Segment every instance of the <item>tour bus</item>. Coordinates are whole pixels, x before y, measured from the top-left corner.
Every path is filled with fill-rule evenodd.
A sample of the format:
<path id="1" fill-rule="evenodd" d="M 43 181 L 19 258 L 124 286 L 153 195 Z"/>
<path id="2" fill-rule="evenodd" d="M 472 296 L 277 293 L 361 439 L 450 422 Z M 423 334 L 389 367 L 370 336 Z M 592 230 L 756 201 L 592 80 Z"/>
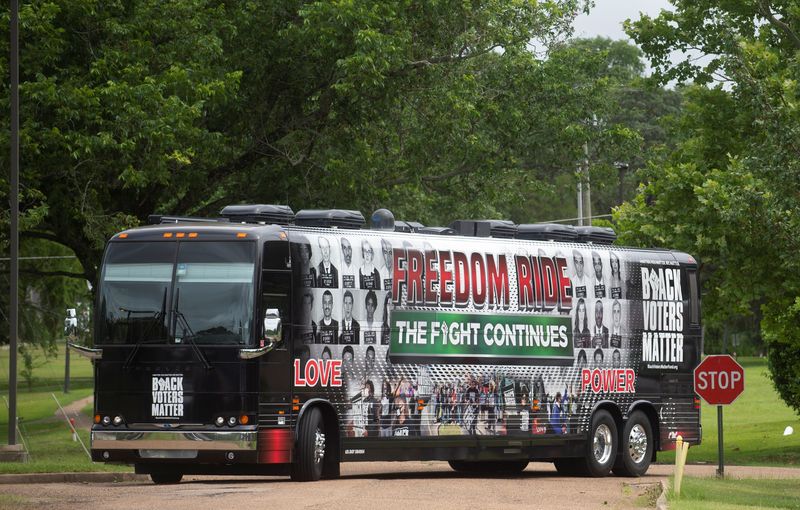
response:
<path id="1" fill-rule="evenodd" d="M 95 311 L 94 346 L 71 346 L 94 361 L 95 384 L 91 452 L 93 461 L 130 464 L 157 483 L 178 483 L 185 474 L 284 474 L 302 482 L 337 477 L 342 461 L 442 460 L 458 471 L 485 473 L 522 471 L 530 461 L 551 462 L 563 474 L 641 476 L 661 450 L 673 449 L 678 434 L 694 445 L 701 441 L 699 401 L 693 390 L 692 371 L 701 358 L 702 342 L 696 260 L 678 251 L 616 247 L 612 229 L 545 224 L 516 225 L 508 221 L 457 220 L 448 227 L 423 227 L 420 223 L 396 221 L 388 210 L 375 211 L 370 229 L 359 211 L 306 209 L 295 214 L 287 206 L 242 205 L 225 207 L 219 220 L 152 216 L 150 225 L 118 232 L 108 243 L 103 258 Z"/>

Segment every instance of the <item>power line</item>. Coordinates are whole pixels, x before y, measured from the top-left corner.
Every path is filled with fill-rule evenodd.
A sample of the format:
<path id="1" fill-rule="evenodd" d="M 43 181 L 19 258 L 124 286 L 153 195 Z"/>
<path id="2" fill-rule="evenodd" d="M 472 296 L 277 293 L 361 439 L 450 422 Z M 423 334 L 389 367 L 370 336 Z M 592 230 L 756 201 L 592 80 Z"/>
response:
<path id="1" fill-rule="evenodd" d="M 553 220 L 547 220 L 544 222 L 551 223 L 557 223 L 561 222 L 574 221 L 579 219 L 581 218 L 574 218 L 559 219 Z M 595 215 L 588 218 L 597 218 L 612 217 L 612 214 L 603 214 L 601 215 Z"/>
<path id="2" fill-rule="evenodd" d="M 55 259 L 73 259 L 78 258 L 75 256 L 29 256 L 25 257 L 18 257 L 18 260 L 34 260 Z M 0 257 L 0 261 L 11 261 L 10 257 Z"/>

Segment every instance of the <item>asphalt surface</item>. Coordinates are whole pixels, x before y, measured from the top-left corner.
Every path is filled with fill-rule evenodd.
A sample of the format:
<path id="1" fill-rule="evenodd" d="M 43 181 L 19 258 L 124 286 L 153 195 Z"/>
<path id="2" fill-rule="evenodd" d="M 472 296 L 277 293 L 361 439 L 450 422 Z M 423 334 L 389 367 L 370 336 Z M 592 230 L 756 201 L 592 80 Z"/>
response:
<path id="1" fill-rule="evenodd" d="M 66 509 L 160 509 L 294 508 L 315 509 L 320 508 L 406 510 L 463 508 L 473 510 L 536 508 L 624 509 L 653 507 L 660 488 L 660 482 L 669 476 L 673 466 L 653 465 L 647 475 L 637 479 L 611 477 L 600 479 L 560 477 L 548 463 L 531 463 L 524 473 L 511 477 L 482 477 L 457 474 L 444 462 L 413 462 L 395 463 L 343 463 L 341 479 L 311 483 L 294 483 L 283 477 L 228 477 L 188 476 L 178 485 L 157 486 L 141 476 L 132 481 L 113 482 L 93 474 L 75 475 L 64 482 L 54 475 L 30 475 L 24 479 L 7 479 L 0 487 L 0 508 L 27 509 L 31 508 Z M 800 469 L 781 468 L 726 467 L 728 477 L 800 478 Z M 687 474 L 694 476 L 714 476 L 716 466 L 687 466 Z"/>

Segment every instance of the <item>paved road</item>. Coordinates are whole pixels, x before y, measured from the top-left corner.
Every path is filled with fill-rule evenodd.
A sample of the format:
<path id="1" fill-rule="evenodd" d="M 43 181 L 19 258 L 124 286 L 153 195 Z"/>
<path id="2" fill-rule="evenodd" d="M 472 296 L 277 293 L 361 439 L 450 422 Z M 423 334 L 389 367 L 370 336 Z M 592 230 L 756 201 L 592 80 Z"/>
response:
<path id="1" fill-rule="evenodd" d="M 659 482 L 670 474 L 671 466 L 653 466 L 647 476 L 637 479 L 611 477 L 603 479 L 567 478 L 558 476 L 551 464 L 533 463 L 520 476 L 500 478 L 473 477 L 456 474 L 444 462 L 409 462 L 405 463 L 350 463 L 342 465 L 342 479 L 302 484 L 275 477 L 186 477 L 180 485 L 156 486 L 148 482 L 104 483 L 90 484 L 68 483 L 0 485 L 0 508 L 94 509 L 177 509 L 282 508 L 372 510 L 468 509 L 473 510 L 536 508 L 625 509 L 652 506 Z M 800 469 L 774 468 L 731 468 L 727 470 L 731 476 L 800 477 Z M 689 466 L 689 473 L 696 476 L 714 476 L 714 466 Z"/>

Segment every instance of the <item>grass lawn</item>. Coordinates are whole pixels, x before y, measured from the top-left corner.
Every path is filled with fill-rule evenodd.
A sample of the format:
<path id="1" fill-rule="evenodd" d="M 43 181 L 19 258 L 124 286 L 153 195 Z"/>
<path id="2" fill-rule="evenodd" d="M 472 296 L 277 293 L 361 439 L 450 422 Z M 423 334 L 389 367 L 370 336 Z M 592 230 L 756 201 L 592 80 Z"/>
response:
<path id="1" fill-rule="evenodd" d="M 739 358 L 739 363 L 745 368 L 745 391 L 733 404 L 723 407 L 725 464 L 751 465 L 800 466 L 800 417 L 783 402 L 775 391 L 769 378 L 765 359 L 753 358 Z M 703 430 L 703 444 L 690 448 L 687 459 L 689 463 L 704 462 L 714 464 L 718 462 L 717 408 L 703 403 L 701 411 Z M 674 452 L 658 452 L 659 463 L 674 463 Z M 782 436 L 786 426 L 793 426 L 794 434 L 787 436 Z"/>
<path id="2" fill-rule="evenodd" d="M 684 477 L 682 484 L 680 497 L 676 497 L 671 489 L 668 495 L 669 508 L 674 510 L 695 509 L 717 509 L 721 510 L 748 509 L 795 509 L 800 508 L 800 482 L 796 479 L 729 479 L 721 480 L 713 478 L 698 478 Z"/>
<path id="3" fill-rule="evenodd" d="M 0 473 L 63 472 L 88 471 L 108 471 L 131 470 L 123 466 L 108 466 L 91 462 L 78 442 L 72 440 L 72 435 L 60 412 L 57 416 L 58 407 L 51 394 L 55 394 L 62 406 L 93 394 L 93 374 L 90 360 L 71 353 L 70 368 L 71 376 L 70 393 L 63 394 L 64 368 L 64 344 L 60 344 L 58 357 L 45 362 L 41 354 L 36 358 L 33 383 L 30 388 L 23 379 L 18 378 L 17 409 L 20 429 L 29 449 L 31 463 L 0 463 Z M 7 399 L 8 393 L 8 349 L 0 349 L 0 390 Z M 7 443 L 8 412 L 4 402 L 0 402 L 0 444 Z M 89 430 L 80 430 L 79 434 L 85 445 L 89 447 Z M 87 405 L 81 412 L 91 416 L 92 409 Z"/>

